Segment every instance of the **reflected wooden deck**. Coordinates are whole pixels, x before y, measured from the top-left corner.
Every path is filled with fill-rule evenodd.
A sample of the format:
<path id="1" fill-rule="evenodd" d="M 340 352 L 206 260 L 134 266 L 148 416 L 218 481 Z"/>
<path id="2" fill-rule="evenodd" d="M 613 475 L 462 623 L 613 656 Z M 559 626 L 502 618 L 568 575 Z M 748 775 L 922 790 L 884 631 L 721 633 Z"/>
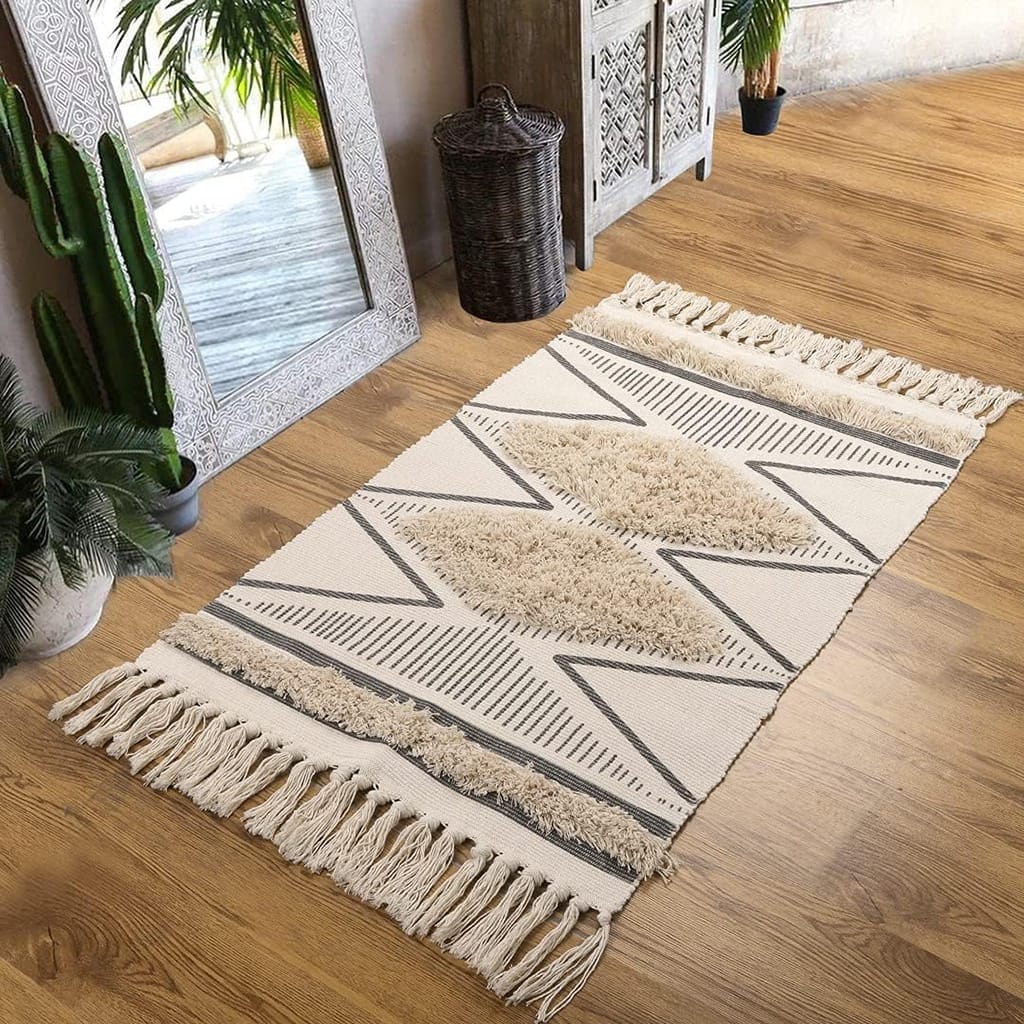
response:
<path id="1" fill-rule="evenodd" d="M 275 142 L 269 153 L 222 165 L 210 155 L 147 171 L 144 178 L 157 210 L 157 219 L 216 395 L 222 398 L 367 308 L 331 167 L 308 169 L 294 139 Z"/>
<path id="2" fill-rule="evenodd" d="M 450 266 L 419 282 L 424 340 L 213 480 L 203 491 L 204 521 L 177 546 L 175 580 L 120 583 L 94 636 L 56 660 L 15 670 L 0 684 L 0 1019 L 21 1024 L 312 1024 L 499 1024 L 532 1020 L 529 1009 L 507 1009 L 486 993 L 479 979 L 430 945 L 408 939 L 386 917 L 289 864 L 234 824 L 214 820 L 177 794 L 156 795 L 103 755 L 71 743 L 44 716 L 51 702 L 110 664 L 132 657 L 182 610 L 194 611 L 557 331 L 571 312 L 618 288 L 635 269 L 780 317 L 883 345 L 926 362 L 1024 387 L 1020 273 L 1024 260 L 1024 174 L 1019 117 L 1024 69 L 1006 66 L 809 98 L 787 105 L 777 137 L 744 138 L 732 116 L 721 120 L 710 181 L 678 180 L 599 237 L 593 271 L 571 274 L 569 301 L 545 321 L 509 327 L 475 322 L 458 308 Z M 785 694 L 781 706 L 674 844 L 682 868 L 670 884 L 647 883 L 617 919 L 607 958 L 562 1019 L 565 1024 L 959 1024 L 974 1020 L 1024 1021 L 1024 682 L 1024 559 L 1021 552 L 1024 410 L 1017 406 L 999 423 L 919 529 L 869 586 L 833 641 Z"/>

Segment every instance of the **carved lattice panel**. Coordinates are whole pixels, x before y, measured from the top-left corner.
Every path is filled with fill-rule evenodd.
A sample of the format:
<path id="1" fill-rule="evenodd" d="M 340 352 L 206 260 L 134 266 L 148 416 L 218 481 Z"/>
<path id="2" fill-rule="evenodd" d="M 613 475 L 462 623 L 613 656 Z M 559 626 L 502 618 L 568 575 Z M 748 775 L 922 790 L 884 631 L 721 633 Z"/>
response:
<path id="1" fill-rule="evenodd" d="M 705 22 L 703 3 L 692 3 L 687 6 L 674 5 L 668 9 L 665 21 L 664 39 L 662 140 L 664 148 L 669 149 L 698 134 L 701 128 L 701 102 Z"/>
<path id="2" fill-rule="evenodd" d="M 651 129 L 648 110 L 648 98 L 651 40 L 650 23 L 630 29 L 621 36 L 610 40 L 601 45 L 598 55 L 598 81 L 600 92 L 600 177 L 603 188 L 614 187 L 648 166 Z"/>
<path id="3" fill-rule="evenodd" d="M 625 0 L 592 0 L 592 10 L 595 15 L 611 9 L 623 3 Z"/>

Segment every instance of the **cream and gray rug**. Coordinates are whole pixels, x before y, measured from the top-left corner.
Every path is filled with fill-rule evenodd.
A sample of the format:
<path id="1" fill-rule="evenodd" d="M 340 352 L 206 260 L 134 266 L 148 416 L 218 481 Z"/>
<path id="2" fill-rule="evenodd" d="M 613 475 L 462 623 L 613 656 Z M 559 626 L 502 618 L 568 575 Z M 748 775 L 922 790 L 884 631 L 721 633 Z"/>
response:
<path id="1" fill-rule="evenodd" d="M 601 959 L 612 918 L 644 878 L 671 871 L 670 842 L 775 706 L 781 692 L 834 633 L 858 594 L 951 484 L 964 459 L 1019 394 L 739 310 L 636 275 L 623 291 L 577 317 L 572 328 L 508 373 L 202 611 L 183 618 L 132 663 L 108 671 L 53 709 L 69 733 L 122 759 L 154 789 L 174 787 L 216 815 L 240 815 L 250 832 L 273 841 L 287 859 L 330 874 L 350 894 L 385 910 L 410 934 L 432 939 L 477 970 L 499 997 L 535 1005 L 546 1021 L 573 997 Z"/>

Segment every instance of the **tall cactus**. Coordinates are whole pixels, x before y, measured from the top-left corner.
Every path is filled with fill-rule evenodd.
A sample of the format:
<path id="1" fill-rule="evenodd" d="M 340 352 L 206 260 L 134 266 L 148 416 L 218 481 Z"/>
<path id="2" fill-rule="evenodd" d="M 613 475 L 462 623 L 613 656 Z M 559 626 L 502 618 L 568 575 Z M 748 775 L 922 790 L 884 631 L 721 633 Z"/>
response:
<path id="1" fill-rule="evenodd" d="M 32 310 L 37 338 L 60 401 L 67 408 L 94 406 L 130 415 L 141 424 L 160 428 L 167 451 L 166 463 L 155 468 L 163 484 L 173 490 L 181 481 L 181 465 L 173 432 L 173 396 L 167 381 L 156 314 L 165 293 L 164 275 L 139 184 L 130 157 L 121 140 L 107 133 L 99 138 L 99 167 L 78 145 L 57 132 L 38 143 L 23 95 L 0 74 L 0 172 L 14 193 L 26 201 L 41 242 L 52 257 L 70 259 L 100 380 L 76 331 L 58 300 L 43 291 L 34 298 Z"/>

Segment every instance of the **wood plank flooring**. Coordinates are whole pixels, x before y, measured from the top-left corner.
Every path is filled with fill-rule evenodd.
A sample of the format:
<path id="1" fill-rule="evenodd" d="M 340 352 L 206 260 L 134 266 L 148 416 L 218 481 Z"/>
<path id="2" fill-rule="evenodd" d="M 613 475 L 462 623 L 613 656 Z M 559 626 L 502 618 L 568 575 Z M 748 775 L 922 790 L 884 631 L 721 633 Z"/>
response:
<path id="1" fill-rule="evenodd" d="M 692 289 L 834 333 L 860 337 L 932 364 L 1024 387 L 1024 333 L 1021 322 L 1024 251 L 1024 65 L 1004 65 L 938 78 L 879 85 L 787 103 L 780 132 L 769 140 L 742 136 L 732 115 L 721 120 L 710 181 L 677 180 L 602 235 L 592 271 L 572 274 L 567 304 L 545 321 L 509 327 L 476 322 L 458 309 L 450 266 L 418 282 L 424 340 L 205 486 L 203 522 L 177 546 L 175 580 L 122 582 L 94 636 L 56 660 L 17 669 L 0 682 L 0 1020 L 51 1024 L 313 1024 L 478 1024 L 531 1020 L 529 1009 L 501 1007 L 472 975 L 431 946 L 405 938 L 388 919 L 282 861 L 272 847 L 202 813 L 180 796 L 153 794 L 108 758 L 68 741 L 44 716 L 51 702 L 112 663 L 131 657 L 181 610 L 193 610 L 359 485 L 493 378 L 545 343 L 573 311 L 618 288 L 634 269 L 685 282 Z M 919 529 L 869 586 L 833 641 L 785 694 L 782 704 L 674 845 L 682 867 L 670 884 L 647 883 L 618 918 L 605 962 L 562 1018 L 567 1024 L 951 1024 L 1024 1019 L 1024 410 L 1017 406 L 999 423 Z"/>

